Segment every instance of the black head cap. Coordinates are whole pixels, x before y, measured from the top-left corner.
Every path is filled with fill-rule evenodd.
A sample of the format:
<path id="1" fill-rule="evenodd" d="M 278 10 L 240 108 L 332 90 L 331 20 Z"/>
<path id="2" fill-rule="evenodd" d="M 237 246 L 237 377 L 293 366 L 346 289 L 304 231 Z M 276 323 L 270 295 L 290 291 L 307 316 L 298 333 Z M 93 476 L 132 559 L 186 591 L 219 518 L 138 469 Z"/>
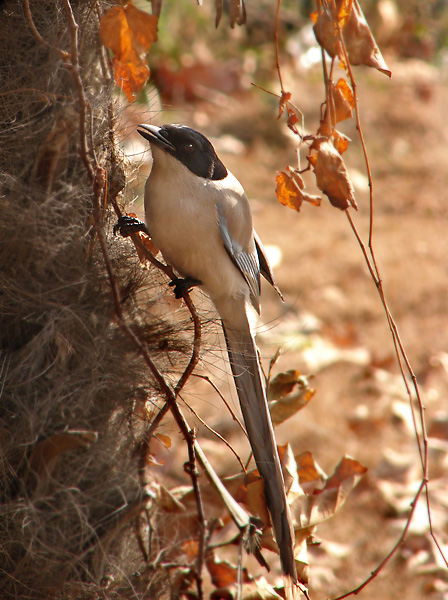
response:
<path id="1" fill-rule="evenodd" d="M 140 125 L 138 131 L 148 141 L 172 155 L 189 169 L 193 173 L 198 176 L 203 178 L 215 180 L 223 180 L 227 175 L 227 169 L 218 157 L 210 141 L 201 133 L 191 128 L 184 126 L 171 124 L 160 127 L 152 125 Z"/>

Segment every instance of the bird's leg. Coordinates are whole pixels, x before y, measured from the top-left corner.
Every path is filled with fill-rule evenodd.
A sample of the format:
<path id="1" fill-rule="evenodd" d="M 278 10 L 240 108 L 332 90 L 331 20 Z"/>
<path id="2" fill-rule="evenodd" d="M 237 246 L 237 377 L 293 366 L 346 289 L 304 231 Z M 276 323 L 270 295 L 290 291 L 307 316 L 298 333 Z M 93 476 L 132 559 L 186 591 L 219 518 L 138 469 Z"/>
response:
<path id="1" fill-rule="evenodd" d="M 114 235 L 118 233 L 123 237 L 127 237 L 133 233 L 136 233 L 140 231 L 145 233 L 149 235 L 148 231 L 144 222 L 134 217 L 133 217 L 127 215 L 119 217 L 119 218 L 113 229 Z"/>
<path id="2" fill-rule="evenodd" d="M 202 281 L 189 277 L 185 278 L 177 278 L 169 283 L 169 287 L 174 287 L 174 293 L 176 299 L 180 299 L 186 291 L 188 294 L 194 286 L 202 285 Z"/>

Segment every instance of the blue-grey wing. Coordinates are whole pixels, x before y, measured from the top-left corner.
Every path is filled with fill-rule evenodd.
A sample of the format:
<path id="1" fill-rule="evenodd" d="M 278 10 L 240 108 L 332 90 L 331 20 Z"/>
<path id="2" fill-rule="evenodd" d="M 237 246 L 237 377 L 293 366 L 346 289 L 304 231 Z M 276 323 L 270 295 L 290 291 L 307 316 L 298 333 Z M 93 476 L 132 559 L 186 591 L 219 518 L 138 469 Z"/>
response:
<path id="1" fill-rule="evenodd" d="M 250 299 L 255 309 L 259 312 L 260 278 L 260 267 L 257 250 L 254 243 L 252 243 L 253 251 L 246 251 L 241 244 L 231 234 L 222 204 L 217 204 L 217 211 L 219 231 L 226 250 L 231 260 L 241 273 L 245 280 L 249 288 L 250 294 Z"/>

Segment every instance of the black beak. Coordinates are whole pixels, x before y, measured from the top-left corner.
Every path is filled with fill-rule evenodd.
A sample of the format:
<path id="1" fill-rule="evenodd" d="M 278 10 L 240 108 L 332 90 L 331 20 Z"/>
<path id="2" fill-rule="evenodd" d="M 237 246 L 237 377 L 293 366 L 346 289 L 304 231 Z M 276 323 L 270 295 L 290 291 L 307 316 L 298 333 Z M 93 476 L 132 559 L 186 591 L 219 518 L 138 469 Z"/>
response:
<path id="1" fill-rule="evenodd" d="M 139 125 L 137 130 L 139 134 L 150 142 L 150 144 L 153 144 L 166 151 L 171 152 L 175 150 L 174 146 L 165 138 L 161 132 L 162 128 L 154 125 L 143 124 Z"/>

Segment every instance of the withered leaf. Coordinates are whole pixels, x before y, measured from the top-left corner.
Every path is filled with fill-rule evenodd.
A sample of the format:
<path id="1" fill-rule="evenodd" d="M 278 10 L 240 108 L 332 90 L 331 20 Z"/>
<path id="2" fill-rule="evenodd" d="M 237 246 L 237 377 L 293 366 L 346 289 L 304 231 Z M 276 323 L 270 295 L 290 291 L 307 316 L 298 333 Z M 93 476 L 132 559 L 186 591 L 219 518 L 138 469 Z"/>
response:
<path id="1" fill-rule="evenodd" d="M 215 556 L 214 551 L 206 557 L 205 563 L 211 577 L 213 585 L 217 588 L 221 589 L 238 583 L 238 579 L 239 571 L 238 566 L 234 565 L 227 561 L 221 560 Z M 242 571 L 242 577 L 243 583 L 248 583 L 252 579 L 248 574 L 247 569 L 243 568 Z"/>
<path id="2" fill-rule="evenodd" d="M 300 486 L 297 471 L 297 465 L 290 443 L 283 446 L 277 446 L 279 457 L 281 462 L 283 475 L 288 501 L 290 504 L 293 500 L 293 499 L 304 494 L 304 493 Z"/>
<path id="3" fill-rule="evenodd" d="M 116 83 L 125 93 L 130 103 L 134 100 L 135 93 L 143 89 L 149 77 L 150 73 L 145 56 L 152 43 L 157 40 L 157 17 L 140 10 L 130 1 L 124 6 L 115 6 L 109 9 L 100 20 L 100 35 L 102 43 L 114 53 L 114 71 Z"/>
<path id="4" fill-rule="evenodd" d="M 245 478 L 246 495 L 246 499 L 250 512 L 260 518 L 265 526 L 270 526 L 271 522 L 266 502 L 264 479 L 258 475 L 258 471 L 255 470 L 247 474 Z"/>
<path id="5" fill-rule="evenodd" d="M 285 108 L 287 103 L 291 98 L 291 93 L 286 91 L 282 90 L 281 96 L 279 102 L 279 113 L 278 118 L 280 118 Z"/>
<path id="6" fill-rule="evenodd" d="M 311 195 L 303 191 L 303 189 L 300 185 L 300 180 L 304 188 L 304 184 L 302 179 L 298 173 L 296 173 L 292 176 L 285 172 L 279 172 L 276 177 L 277 184 L 276 191 L 276 195 L 280 203 L 293 209 L 299 212 L 303 201 L 307 201 L 316 206 L 320 205 L 321 200 L 319 196 Z"/>
<path id="7" fill-rule="evenodd" d="M 348 495 L 357 484 L 362 475 L 368 470 L 357 461 L 349 457 L 343 457 L 332 476 L 328 478 L 323 488 L 315 490 L 313 494 L 301 496 L 295 499 L 291 505 L 291 511 L 295 522 L 298 528 L 306 528 L 319 523 L 333 516 L 344 503 Z"/>
<path id="8" fill-rule="evenodd" d="M 161 484 L 156 482 L 153 482 L 152 486 L 151 486 L 156 495 L 157 501 L 157 505 L 159 509 L 165 512 L 174 513 L 183 513 L 186 509 L 183 503 L 178 500 L 170 491 Z"/>
<path id="9" fill-rule="evenodd" d="M 270 383 L 268 390 L 268 398 L 271 402 L 269 407 L 274 426 L 278 425 L 295 414 L 305 406 L 311 399 L 315 393 L 315 390 L 309 388 L 307 378 L 300 375 L 300 372 L 296 370 L 290 370 L 286 372 L 278 374 Z"/>
<path id="10" fill-rule="evenodd" d="M 326 480 L 326 475 L 322 470 L 315 462 L 310 451 L 305 451 L 295 456 L 298 468 L 297 469 L 298 474 L 301 485 L 312 482 L 321 483 Z"/>
<path id="11" fill-rule="evenodd" d="M 347 136 L 336 130 L 334 130 L 332 136 L 332 142 L 336 150 L 342 155 L 346 151 L 351 140 Z"/>
<path id="12" fill-rule="evenodd" d="M 160 433 L 155 433 L 154 436 L 155 437 L 167 448 L 170 448 L 172 444 L 171 439 L 170 437 L 164 434 Z"/>
<path id="13" fill-rule="evenodd" d="M 79 449 L 87 449 L 91 444 L 96 442 L 98 438 L 98 433 L 89 431 L 72 430 L 55 434 L 37 443 L 30 455 L 28 462 L 29 469 L 40 479 L 44 479 L 49 476 L 56 466 L 58 460 L 63 453 L 67 451 Z"/>
<path id="14" fill-rule="evenodd" d="M 310 162 L 314 165 L 317 185 L 328 197 L 332 205 L 343 210 L 347 209 L 350 205 L 357 210 L 357 206 L 354 195 L 354 189 L 350 179 L 344 162 L 340 154 L 329 141 L 321 141 L 318 146 L 318 154 L 309 157 Z"/>
<path id="15" fill-rule="evenodd" d="M 376 43 L 357 0 L 335 0 L 335 2 L 329 3 L 318 0 L 317 18 L 312 16 L 314 22 L 313 29 L 318 42 L 332 58 L 338 57 L 344 63 L 344 55 L 338 33 L 338 25 L 342 34 L 350 64 L 355 65 L 363 64 L 377 69 L 390 77 L 391 73 L 386 64 Z"/>

